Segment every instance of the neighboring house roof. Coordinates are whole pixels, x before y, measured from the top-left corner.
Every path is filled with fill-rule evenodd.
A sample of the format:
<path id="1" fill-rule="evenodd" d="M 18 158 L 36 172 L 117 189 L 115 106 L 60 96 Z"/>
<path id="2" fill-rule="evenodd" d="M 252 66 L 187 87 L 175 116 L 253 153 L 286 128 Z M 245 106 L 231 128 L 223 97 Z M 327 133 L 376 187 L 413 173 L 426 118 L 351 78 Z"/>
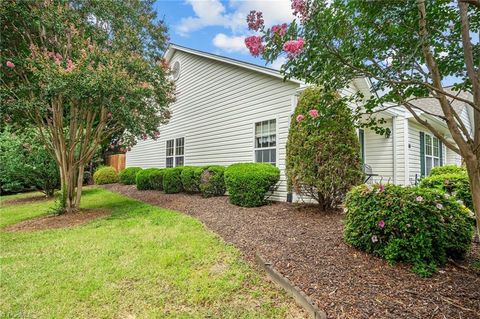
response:
<path id="1" fill-rule="evenodd" d="M 168 61 L 170 61 L 176 50 L 180 51 L 203 57 L 236 66 L 251 70 L 281 79 L 287 81 L 292 82 L 303 85 L 305 83 L 301 81 L 296 79 L 287 79 L 277 70 L 270 68 L 226 57 L 202 51 L 185 47 L 175 44 L 170 44 L 168 47 L 164 57 Z"/>
<path id="2" fill-rule="evenodd" d="M 438 99 L 432 97 L 420 98 L 412 100 L 410 103 L 429 113 L 436 115 L 443 115 L 443 112 L 439 103 Z M 447 97 L 453 109 L 460 115 L 467 106 L 465 102 L 455 99 Z M 473 97 L 469 92 L 461 91 L 453 91 L 451 87 L 446 87 L 445 91 L 453 95 L 457 95 L 462 98 L 468 100 L 473 101 Z"/>

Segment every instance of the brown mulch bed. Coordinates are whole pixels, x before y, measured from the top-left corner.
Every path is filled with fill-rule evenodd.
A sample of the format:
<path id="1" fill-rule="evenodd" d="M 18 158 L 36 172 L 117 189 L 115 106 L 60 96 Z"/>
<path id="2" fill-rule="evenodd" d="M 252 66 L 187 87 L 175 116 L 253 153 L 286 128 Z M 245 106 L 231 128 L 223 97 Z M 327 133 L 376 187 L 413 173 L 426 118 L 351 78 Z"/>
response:
<path id="1" fill-rule="evenodd" d="M 92 220 L 110 215 L 107 211 L 99 209 L 83 209 L 76 212 L 59 215 L 51 215 L 45 216 L 23 221 L 5 228 L 6 231 L 34 231 L 50 229 L 54 229 L 78 226 L 86 223 Z"/>
<path id="2" fill-rule="evenodd" d="M 206 199 L 196 195 L 176 194 L 172 195 L 154 191 L 137 191 L 134 186 L 128 186 L 113 184 L 104 188 L 156 205 L 184 212 L 201 220 L 208 228 L 217 233 L 227 242 L 232 243 L 242 251 L 248 260 L 252 261 L 256 250 L 280 272 L 313 299 L 321 309 L 325 310 L 329 318 L 480 318 L 480 275 L 467 267 L 468 261 L 455 265 L 450 263 L 431 278 L 423 279 L 410 272 L 409 267 L 404 265 L 390 266 L 384 261 L 352 248 L 345 244 L 342 238 L 342 214 L 338 212 L 321 213 L 315 207 L 283 203 L 277 203 L 257 208 L 242 208 L 229 204 L 227 196 Z M 472 260 L 480 257 L 480 249 L 477 243 L 468 259 Z"/>
<path id="3" fill-rule="evenodd" d="M 52 199 L 52 197 L 48 197 L 44 195 L 36 195 L 38 196 L 33 196 L 29 197 L 21 198 L 7 200 L 2 202 L 2 205 L 12 205 L 25 204 L 29 203 L 40 202 Z"/>

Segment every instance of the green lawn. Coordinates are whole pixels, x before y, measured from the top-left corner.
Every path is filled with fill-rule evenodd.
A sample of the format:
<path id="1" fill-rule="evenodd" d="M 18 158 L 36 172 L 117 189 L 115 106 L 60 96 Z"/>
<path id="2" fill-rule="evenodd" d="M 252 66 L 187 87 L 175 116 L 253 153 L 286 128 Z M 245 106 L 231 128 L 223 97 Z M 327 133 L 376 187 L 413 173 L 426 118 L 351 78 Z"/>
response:
<path id="1" fill-rule="evenodd" d="M 1 265 L 0 288 L 0 318 L 172 318 L 281 318 L 298 316 L 298 310 L 291 300 L 242 261 L 238 251 L 204 228 L 200 222 L 188 216 L 142 203 L 102 189 L 90 189 L 85 191 L 82 201 L 83 208 L 107 208 L 113 215 L 75 228 L 30 232 L 7 232 L 0 229 L 0 261 Z M 53 204 L 52 200 L 35 203 L 16 205 L 1 205 L 0 210 L 0 225 L 4 226 L 45 213 Z"/>

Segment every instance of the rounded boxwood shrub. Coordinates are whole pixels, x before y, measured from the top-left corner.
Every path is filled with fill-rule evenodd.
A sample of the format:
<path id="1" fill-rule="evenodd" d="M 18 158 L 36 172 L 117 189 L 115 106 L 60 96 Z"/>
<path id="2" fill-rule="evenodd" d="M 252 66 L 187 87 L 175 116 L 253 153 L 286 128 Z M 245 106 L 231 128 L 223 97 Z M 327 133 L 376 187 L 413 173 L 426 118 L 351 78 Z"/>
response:
<path id="1" fill-rule="evenodd" d="M 213 165 L 205 168 L 201 168 L 196 171 L 199 176 L 200 185 L 199 186 L 201 192 L 204 197 L 221 196 L 225 194 L 226 190 L 225 182 L 224 178 L 225 166 Z"/>
<path id="2" fill-rule="evenodd" d="M 227 167 L 224 174 L 226 187 L 230 197 L 230 202 L 233 204 L 246 207 L 251 207 L 260 206 L 266 203 L 265 195 L 279 180 L 280 176 L 280 172 L 278 168 L 268 163 L 238 163 Z"/>
<path id="3" fill-rule="evenodd" d="M 164 169 L 154 168 L 147 168 L 149 169 L 144 169 L 137 172 L 136 179 L 136 185 L 138 190 L 163 190 L 163 181 Z"/>
<path id="4" fill-rule="evenodd" d="M 412 270 L 421 276 L 431 276 L 436 270 L 437 266 L 445 264 L 447 258 L 463 258 L 470 247 L 473 235 L 473 227 L 468 209 L 458 203 L 452 197 L 448 197 L 438 190 L 415 187 L 405 187 L 393 185 L 361 185 L 351 190 L 348 194 L 345 201 L 346 215 L 344 234 L 346 242 L 357 248 L 381 257 L 392 263 L 397 262 L 405 262 L 413 265 Z"/>
<path id="5" fill-rule="evenodd" d="M 119 179 L 120 183 L 127 185 L 131 185 L 136 183 L 136 176 L 138 172 L 142 170 L 142 168 L 138 167 L 128 167 L 130 168 L 126 168 L 119 173 Z"/>
<path id="6" fill-rule="evenodd" d="M 183 191 L 182 180 L 182 179 L 181 175 L 184 168 L 185 167 L 176 167 L 174 168 L 168 168 L 164 170 L 163 183 L 163 189 L 165 193 L 178 193 Z"/>
<path id="7" fill-rule="evenodd" d="M 199 170 L 203 169 L 197 166 L 184 166 L 181 173 L 181 178 L 183 189 L 188 193 L 195 193 L 200 191 L 200 177 Z"/>
<path id="8" fill-rule="evenodd" d="M 98 185 L 105 184 L 109 184 L 118 182 L 118 175 L 116 171 L 113 167 L 108 166 L 104 166 L 98 168 L 93 175 L 94 183 Z"/>
<path id="9" fill-rule="evenodd" d="M 471 210 L 473 211 L 473 206 L 472 195 L 470 187 L 469 179 L 467 173 L 464 171 L 459 173 L 448 173 L 436 175 L 436 174 L 425 177 L 421 180 L 419 186 L 423 188 L 433 188 L 438 189 L 442 191 L 451 196 L 453 196 L 458 200 L 462 201 L 463 204 Z"/>
<path id="10" fill-rule="evenodd" d="M 322 209 L 334 208 L 342 202 L 347 192 L 354 186 L 361 184 L 363 180 L 363 173 L 360 155 L 360 147 L 351 110 L 347 104 L 339 99 L 337 92 L 329 92 L 317 87 L 311 87 L 304 90 L 300 96 L 298 104 L 292 117 L 286 149 L 286 172 L 289 189 L 293 189 L 296 193 L 313 198 L 318 202 Z"/>
<path id="11" fill-rule="evenodd" d="M 444 165 L 446 166 L 441 166 L 433 167 L 430 172 L 429 176 L 439 175 L 448 174 L 460 174 L 467 173 L 465 168 L 460 166 L 454 165 Z"/>

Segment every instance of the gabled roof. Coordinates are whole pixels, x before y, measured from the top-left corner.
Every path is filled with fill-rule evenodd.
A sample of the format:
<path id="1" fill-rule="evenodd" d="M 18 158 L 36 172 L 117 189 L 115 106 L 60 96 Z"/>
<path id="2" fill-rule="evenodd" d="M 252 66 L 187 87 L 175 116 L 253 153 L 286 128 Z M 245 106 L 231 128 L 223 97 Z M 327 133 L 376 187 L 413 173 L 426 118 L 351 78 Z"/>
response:
<path id="1" fill-rule="evenodd" d="M 284 77 L 279 71 L 274 69 L 230 58 L 206 52 L 198 50 L 185 47 L 173 43 L 168 46 L 164 57 L 168 61 L 170 61 L 176 50 L 180 51 L 203 57 L 247 69 L 271 76 L 284 80 Z M 287 79 L 284 81 L 287 81 L 299 84 L 304 84 L 303 82 L 295 79 Z"/>

